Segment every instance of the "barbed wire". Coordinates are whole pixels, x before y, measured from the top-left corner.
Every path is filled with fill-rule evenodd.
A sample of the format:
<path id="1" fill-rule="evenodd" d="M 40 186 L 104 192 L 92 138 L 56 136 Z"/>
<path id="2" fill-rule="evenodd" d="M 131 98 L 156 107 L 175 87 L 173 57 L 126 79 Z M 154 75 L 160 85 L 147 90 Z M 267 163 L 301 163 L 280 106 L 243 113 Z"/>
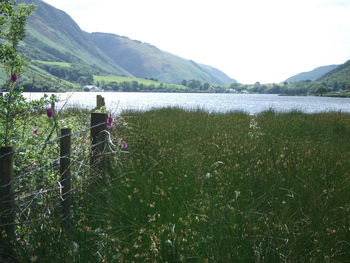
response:
<path id="1" fill-rule="evenodd" d="M 30 149 L 36 147 L 41 147 L 47 145 L 52 144 L 58 141 L 63 138 L 70 136 L 74 136 L 78 134 L 82 133 L 95 128 L 106 124 L 106 122 L 102 122 L 102 123 L 97 124 L 90 127 L 86 128 L 76 131 L 70 133 L 62 136 L 57 137 L 47 142 L 36 145 L 32 145 L 32 147 L 28 147 L 27 149 L 17 149 L 9 152 L 2 155 L 0 155 L 0 159 L 1 159 L 9 155 L 10 155 L 21 152 L 25 152 Z"/>
<path id="2" fill-rule="evenodd" d="M 80 153 L 76 154 L 73 154 L 78 150 L 71 152 L 70 153 L 60 157 L 58 157 L 49 162 L 44 165 L 37 168 L 31 170 L 31 171 L 18 175 L 15 177 L 9 182 L 0 186 L 0 188 L 5 188 L 9 186 L 14 182 L 20 179 L 28 176 L 35 173 L 43 170 L 47 167 L 52 167 L 52 166 L 63 158 L 71 157 L 69 158 L 71 158 L 75 156 L 79 156 Z M 111 143 L 111 138 L 104 140 L 92 145 L 87 148 L 87 150 L 90 150 L 98 146 L 98 145 L 107 144 Z M 104 151 L 105 153 L 105 151 L 107 147 L 104 147 Z M 103 153 L 103 152 L 101 153 L 102 155 Z M 64 137 L 66 136 L 61 136 Z"/>
<path id="3" fill-rule="evenodd" d="M 46 220 L 49 218 L 45 218 L 45 213 L 44 213 L 42 218 L 32 219 L 34 220 L 20 221 L 18 222 L 1 224 L 0 227 L 22 225 L 29 224 Z M 53 204 L 48 204 L 45 208 L 46 213 L 50 210 L 55 209 L 60 206 L 62 205 L 62 204 L 66 199 L 63 198 L 59 199 L 57 198 L 58 201 Z M 86 188 L 91 186 L 93 184 L 101 178 L 97 176 L 95 177 L 89 177 L 84 181 L 85 185 Z M 50 191 L 49 190 L 53 191 L 59 189 L 60 186 L 57 186 L 50 189 L 38 191 L 37 193 L 32 193 L 37 196 L 41 194 L 47 193 Z M 78 186 L 73 187 L 70 191 L 66 192 L 65 195 L 71 194 L 77 190 L 82 189 L 82 185 L 78 185 Z M 35 197 L 25 203 L 30 204 L 26 207 L 29 208 L 30 205 L 35 200 Z M 17 217 L 22 217 L 26 209 L 21 210 L 22 214 L 21 215 L 17 215 Z M 126 175 L 122 175 L 118 177 L 115 179 L 120 179 Z M 59 222 L 65 220 L 65 218 L 59 218 Z"/>
<path id="4" fill-rule="evenodd" d="M 50 209 L 54 209 L 62 204 L 66 199 L 64 196 L 70 197 L 71 193 L 72 193 L 79 189 L 83 190 L 83 188 L 88 187 L 98 180 L 102 176 L 96 176 L 92 177 L 86 177 L 82 180 L 80 184 L 77 184 L 68 191 L 64 193 L 62 191 L 63 185 L 62 187 L 62 183 L 69 178 L 63 180 L 61 179 L 57 180 L 53 185 L 56 186 L 44 189 L 43 188 L 28 194 L 15 198 L 16 201 L 20 201 L 32 196 L 34 197 L 18 206 L 11 211 L 15 213 L 17 218 L 25 216 L 26 211 L 29 209 L 32 204 L 35 204 L 35 199 L 39 198 L 43 198 L 43 195 L 54 191 L 60 189 L 58 196 L 60 197 L 55 197 L 55 200 L 59 200 L 59 202 L 55 201 L 54 203 L 48 202 L 47 206 L 43 208 L 44 218 L 39 218 L 39 219 L 23 221 L 0 225 L 0 227 L 7 225 L 20 225 L 32 223 L 44 220 L 49 218 L 45 218 L 45 214 L 51 211 Z M 73 166 L 74 162 L 80 163 L 80 168 L 83 162 L 77 161 L 79 158 L 73 159 L 71 158 L 73 163 L 70 165 Z M 91 164 L 85 166 L 92 170 Z M 102 141 L 97 144 L 105 143 L 105 141 Z M 122 175 L 117 178 L 121 178 L 126 175 Z M 75 172 L 79 174 L 80 169 Z M 71 177 L 75 176 L 72 173 L 70 176 Z M 60 220 L 64 220 L 64 218 L 60 218 Z M 75 155 L 78 157 L 80 155 Z M 19 210 L 19 212 L 15 211 Z"/>
<path id="5" fill-rule="evenodd" d="M 84 179 L 82 183 L 78 184 L 77 184 L 68 191 L 64 193 L 62 191 L 63 187 L 62 184 L 64 181 L 69 179 L 75 175 L 71 174 L 70 176 L 65 179 L 62 180 L 61 178 L 51 185 L 54 185 L 54 187 L 50 187 L 45 189 L 43 188 L 27 194 L 17 197 L 14 198 L 15 201 L 20 201 L 29 197 L 34 196 L 34 197 L 18 206 L 18 207 L 12 209 L 11 211 L 13 212 L 17 210 L 20 210 L 20 216 L 22 216 L 25 212 L 34 202 L 38 197 L 42 198 L 44 194 L 46 194 L 56 190 L 60 190 L 59 191 L 60 202 L 56 205 L 60 205 L 63 201 L 67 200 L 63 197 L 65 196 L 69 196 L 73 191 L 74 193 L 77 189 L 81 189 L 83 188 L 83 184 L 86 185 L 86 184 L 91 185 L 93 181 L 97 180 L 99 178 L 97 177 L 88 177 Z M 79 158 L 73 159 L 71 158 L 73 163 L 69 166 L 73 166 L 74 164 L 78 159 Z M 1 201 L 1 203 L 9 202 L 14 200 L 7 200 L 5 201 Z M 90 164 L 85 166 L 91 168 Z M 77 162 L 81 164 L 83 162 Z M 3 226 L 5 225 L 1 225 L 0 227 Z M 79 173 L 79 171 L 75 172 Z M 13 224 L 17 224 L 19 223 L 15 223 Z M 59 200 L 59 198 L 56 199 Z M 6 212 L 9 213 L 9 211 Z"/>

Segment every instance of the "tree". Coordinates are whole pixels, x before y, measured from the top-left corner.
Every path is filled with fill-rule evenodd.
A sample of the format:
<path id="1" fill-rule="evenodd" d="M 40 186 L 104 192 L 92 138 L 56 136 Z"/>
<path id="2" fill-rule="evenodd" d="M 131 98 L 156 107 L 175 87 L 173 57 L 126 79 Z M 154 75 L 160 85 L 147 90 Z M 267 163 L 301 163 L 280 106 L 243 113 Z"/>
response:
<path id="1" fill-rule="evenodd" d="M 324 96 L 322 95 L 327 92 L 327 90 L 325 86 L 323 85 L 319 85 L 321 86 L 317 87 L 316 91 L 318 95 L 319 94 L 320 96 Z"/>
<path id="2" fill-rule="evenodd" d="M 23 56 L 18 50 L 20 41 L 25 37 L 25 28 L 27 17 L 33 12 L 34 8 L 34 4 L 28 5 L 22 4 L 16 5 L 16 1 L 6 0 L 1 0 L 0 5 L 0 63 L 3 64 L 8 75 L 11 76 L 20 72 L 25 63 L 24 62 Z"/>
<path id="3" fill-rule="evenodd" d="M 204 83 L 203 86 L 203 88 L 201 89 L 205 90 L 209 90 L 210 86 L 210 84 L 209 83 Z"/>
<path id="4" fill-rule="evenodd" d="M 187 82 L 187 86 L 191 88 L 191 89 L 198 90 L 202 88 L 202 83 L 198 80 L 188 80 Z"/>
<path id="5" fill-rule="evenodd" d="M 26 101 L 22 94 L 22 89 L 16 89 L 16 83 L 20 75 L 22 69 L 25 64 L 23 56 L 19 51 L 19 46 L 20 42 L 25 36 L 25 28 L 27 17 L 34 11 L 34 5 L 17 4 L 15 0 L 1 0 L 0 5 L 0 64 L 2 64 L 8 76 L 8 81 L 5 86 L 8 92 L 4 96 L 0 97 L 0 145 L 9 145 L 17 135 L 17 126 L 21 123 L 25 123 L 29 110 L 33 104 L 26 102 Z"/>

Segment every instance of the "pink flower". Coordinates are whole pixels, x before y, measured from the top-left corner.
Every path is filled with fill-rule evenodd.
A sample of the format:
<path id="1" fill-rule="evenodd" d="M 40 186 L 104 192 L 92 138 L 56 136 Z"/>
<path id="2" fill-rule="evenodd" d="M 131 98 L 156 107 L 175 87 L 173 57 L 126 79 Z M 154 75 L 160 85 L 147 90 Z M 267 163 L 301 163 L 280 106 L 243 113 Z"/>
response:
<path id="1" fill-rule="evenodd" d="M 54 116 L 54 112 L 50 107 L 49 110 L 48 108 L 46 112 L 48 117 L 50 118 Z"/>
<path id="2" fill-rule="evenodd" d="M 34 162 L 30 164 L 30 167 L 36 167 L 38 164 L 35 162 Z"/>
<path id="3" fill-rule="evenodd" d="M 127 148 L 128 147 L 128 143 L 124 141 L 123 140 L 120 144 L 120 147 L 123 148 Z"/>
<path id="4" fill-rule="evenodd" d="M 37 135 L 39 134 L 39 130 L 38 129 L 34 129 L 32 132 L 32 134 Z"/>
<path id="5" fill-rule="evenodd" d="M 16 73 L 13 73 L 10 78 L 10 80 L 13 84 L 14 83 L 17 81 L 18 77 Z"/>
<path id="6" fill-rule="evenodd" d="M 113 118 L 110 114 L 107 120 L 107 127 L 112 127 L 113 123 Z"/>

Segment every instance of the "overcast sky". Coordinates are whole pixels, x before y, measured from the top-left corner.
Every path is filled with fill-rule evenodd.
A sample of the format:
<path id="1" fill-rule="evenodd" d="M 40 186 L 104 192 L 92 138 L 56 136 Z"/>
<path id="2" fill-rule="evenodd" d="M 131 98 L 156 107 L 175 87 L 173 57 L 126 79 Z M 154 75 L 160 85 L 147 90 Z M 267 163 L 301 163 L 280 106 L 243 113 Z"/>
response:
<path id="1" fill-rule="evenodd" d="M 350 0 L 43 0 L 46 2 L 68 13 L 79 25 L 82 29 L 88 32 L 104 32 L 113 33 L 152 44 L 161 49 L 182 57 L 216 67 L 242 83 L 254 83 L 258 81 L 265 83 L 280 82 L 295 74 L 313 69 L 319 66 L 343 63 L 350 59 Z"/>

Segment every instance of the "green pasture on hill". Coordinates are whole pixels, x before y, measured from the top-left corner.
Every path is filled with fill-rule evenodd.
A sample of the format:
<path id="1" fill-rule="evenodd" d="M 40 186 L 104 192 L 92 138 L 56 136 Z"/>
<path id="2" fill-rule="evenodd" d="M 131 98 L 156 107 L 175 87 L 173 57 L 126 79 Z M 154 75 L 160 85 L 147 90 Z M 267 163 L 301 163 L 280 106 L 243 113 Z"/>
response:
<path id="1" fill-rule="evenodd" d="M 180 89 L 184 89 L 188 88 L 182 85 L 181 85 L 166 83 L 148 79 L 138 78 L 133 78 L 121 76 L 116 76 L 112 75 L 106 76 L 98 75 L 94 75 L 94 82 L 103 82 L 107 83 L 114 82 L 118 83 L 127 82 L 131 82 L 135 81 L 146 86 L 149 86 L 153 85 L 157 87 L 161 85 L 175 87 Z"/>
<path id="2" fill-rule="evenodd" d="M 61 62 L 44 61 L 38 60 L 32 60 L 32 62 L 34 62 L 46 65 L 58 66 L 59 67 L 67 68 L 71 67 L 71 63 Z"/>

